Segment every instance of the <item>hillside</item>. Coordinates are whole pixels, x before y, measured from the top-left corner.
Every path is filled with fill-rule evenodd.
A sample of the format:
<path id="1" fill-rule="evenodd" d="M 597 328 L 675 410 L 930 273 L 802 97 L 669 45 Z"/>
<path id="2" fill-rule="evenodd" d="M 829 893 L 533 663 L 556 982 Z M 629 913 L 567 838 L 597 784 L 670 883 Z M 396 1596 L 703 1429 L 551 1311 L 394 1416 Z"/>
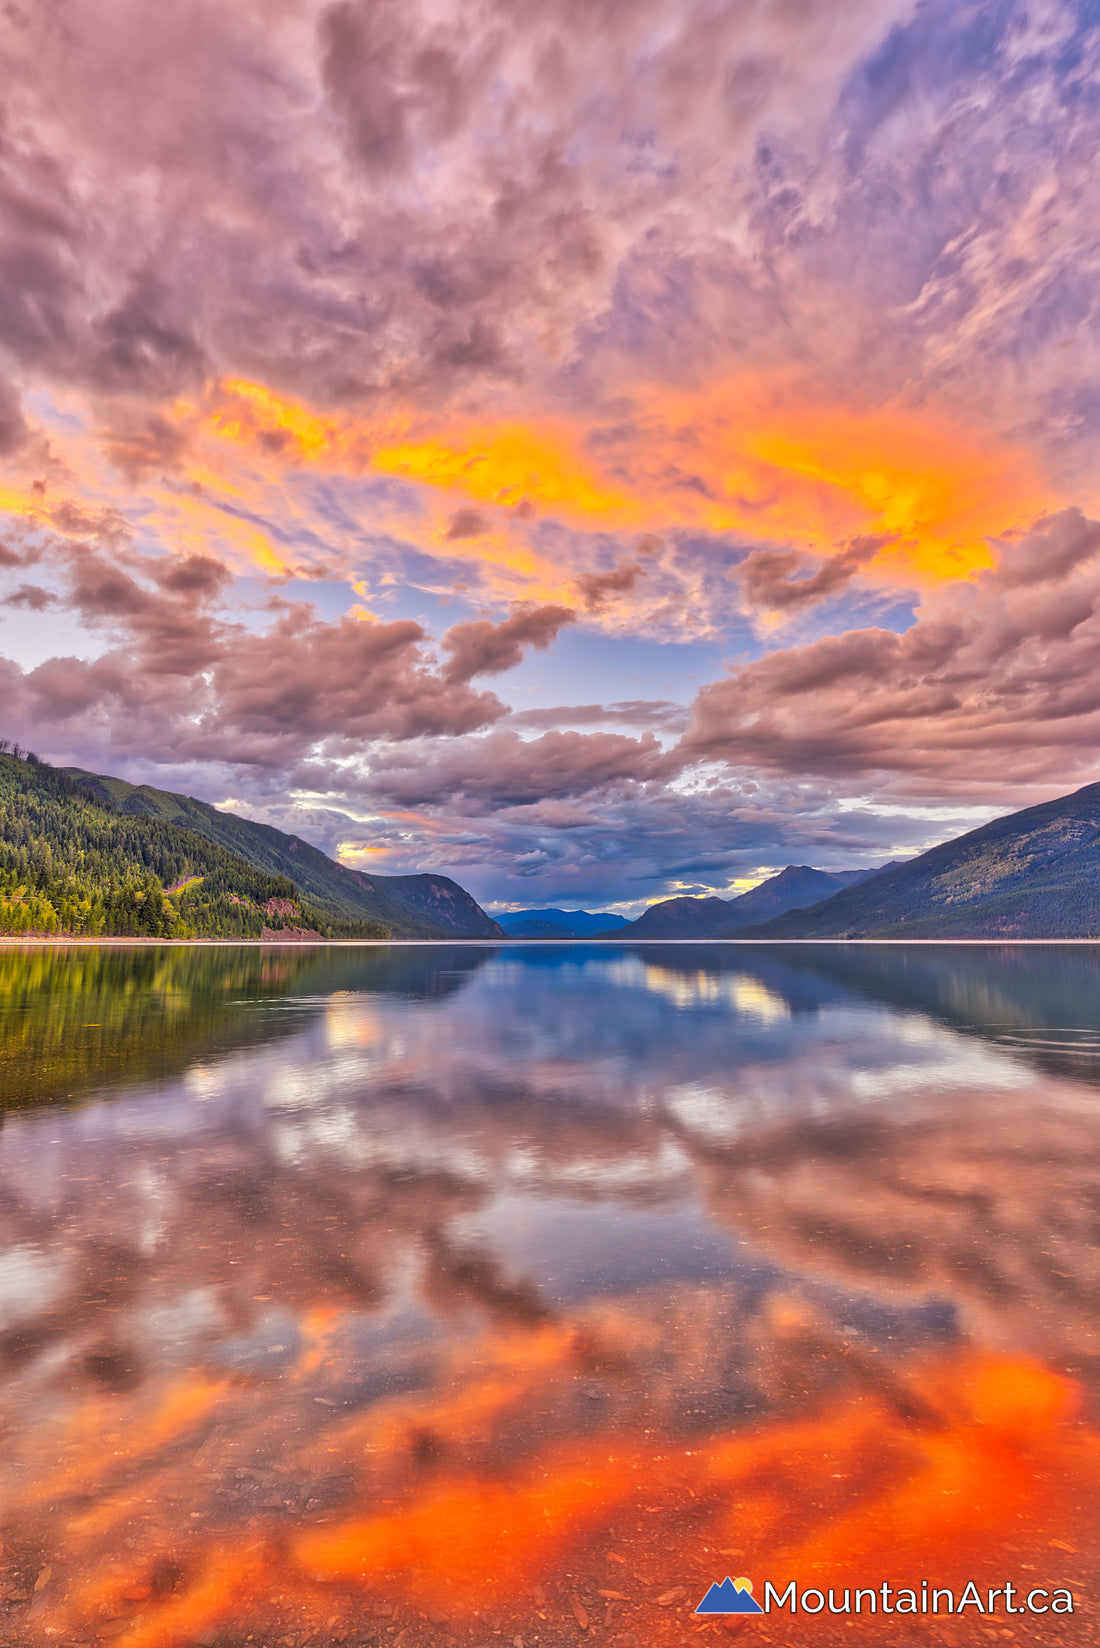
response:
<path id="1" fill-rule="evenodd" d="M 1055 938 L 1100 937 L 1100 783 L 1061 798 L 1004 817 L 883 871 L 866 884 L 844 890 L 812 909 L 789 913 L 751 929 L 742 936 L 788 938 Z"/>
<path id="2" fill-rule="evenodd" d="M 500 930 L 460 886 L 442 876 L 368 877 L 339 865 L 301 839 L 220 811 L 195 799 L 73 769 L 60 771 L 25 755 L 0 749 L 0 932 L 108 936 L 257 938 L 305 931 L 325 938 L 408 938 L 499 937 Z"/>
<path id="3" fill-rule="evenodd" d="M 727 937 L 793 908 L 803 909 L 880 873 L 873 870 L 831 872 L 807 866 L 787 866 L 784 870 L 730 901 L 714 897 L 676 897 L 651 906 L 636 921 L 616 931 L 614 937 L 649 939 L 683 939 Z"/>
<path id="4" fill-rule="evenodd" d="M 196 799 L 74 769 L 65 769 L 88 793 L 127 816 L 144 817 L 187 829 L 271 875 L 287 877 L 332 923 L 379 923 L 389 937 L 432 938 L 460 936 L 499 937 L 501 931 L 462 888 L 448 877 L 432 875 L 393 877 L 369 876 L 340 864 L 300 838 L 217 809 Z"/>
<path id="5" fill-rule="evenodd" d="M 557 939 L 587 938 L 628 926 L 627 919 L 607 912 L 565 911 L 554 908 L 516 911 L 499 914 L 496 919 L 507 935 L 512 938 Z"/>

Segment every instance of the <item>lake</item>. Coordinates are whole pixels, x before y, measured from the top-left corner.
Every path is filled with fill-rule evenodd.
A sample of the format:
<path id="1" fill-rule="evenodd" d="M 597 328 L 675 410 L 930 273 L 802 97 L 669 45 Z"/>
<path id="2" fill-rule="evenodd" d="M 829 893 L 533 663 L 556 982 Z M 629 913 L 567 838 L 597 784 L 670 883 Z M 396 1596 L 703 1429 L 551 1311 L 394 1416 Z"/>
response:
<path id="1" fill-rule="evenodd" d="M 768 1642 L 1098 1642 L 1095 1591 L 1100 1475 L 1100 949 L 1089 946 L 513 945 L 383 947 L 9 947 L 0 952 L 0 1644 L 145 1648 L 394 1644 L 396 1648 L 679 1643 L 736 1632 Z M 812 1613 L 829 1588 L 944 1586 L 959 1598 L 966 1585 L 1071 1591 L 1073 1615 L 964 1611 L 952 1616 Z M 810 1596 L 765 1618 L 695 1616 L 699 1599 L 728 1575 Z"/>

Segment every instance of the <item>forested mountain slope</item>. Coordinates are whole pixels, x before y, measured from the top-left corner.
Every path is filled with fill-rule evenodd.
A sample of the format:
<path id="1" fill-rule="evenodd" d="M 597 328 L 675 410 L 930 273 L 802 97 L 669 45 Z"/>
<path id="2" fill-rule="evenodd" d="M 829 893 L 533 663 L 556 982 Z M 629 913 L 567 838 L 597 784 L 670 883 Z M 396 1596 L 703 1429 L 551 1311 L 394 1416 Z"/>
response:
<path id="1" fill-rule="evenodd" d="M 795 938 L 1100 938 L 1100 784 L 1093 784 L 1065 797 L 1008 815 L 883 871 L 863 885 L 842 891 L 812 909 L 793 911 L 749 930 L 744 936 Z"/>
<path id="2" fill-rule="evenodd" d="M 313 906 L 337 923 L 380 923 L 389 936 L 401 938 L 502 937 L 500 928 L 462 887 L 448 877 L 430 874 L 397 877 L 368 875 L 340 864 L 302 839 L 218 809 L 194 798 L 73 769 L 66 770 L 92 794 L 127 815 L 159 819 L 190 830 L 272 875 L 290 878 Z"/>
<path id="3" fill-rule="evenodd" d="M 441 876 L 369 878 L 337 864 L 299 838 L 223 813 L 199 801 L 97 775 L 53 768 L 26 753 L 0 745 L 0 934 L 252 938 L 307 930 L 327 938 L 428 938 L 499 935 L 499 929 L 459 885 Z"/>

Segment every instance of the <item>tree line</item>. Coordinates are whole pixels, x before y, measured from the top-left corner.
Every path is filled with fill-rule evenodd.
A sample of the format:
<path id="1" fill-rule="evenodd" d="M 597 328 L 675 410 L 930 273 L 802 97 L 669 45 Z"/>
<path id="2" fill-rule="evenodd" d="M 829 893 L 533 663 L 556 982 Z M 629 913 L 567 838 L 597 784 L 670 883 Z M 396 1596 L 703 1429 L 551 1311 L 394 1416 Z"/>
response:
<path id="1" fill-rule="evenodd" d="M 0 934 L 159 938 L 259 938 L 264 929 L 307 928 L 327 937 L 386 937 L 378 923 L 333 921 L 325 912 L 303 903 L 297 885 L 287 877 L 264 872 L 192 830 L 156 818 L 118 812 L 90 795 L 76 780 L 5 739 L 0 739 Z"/>

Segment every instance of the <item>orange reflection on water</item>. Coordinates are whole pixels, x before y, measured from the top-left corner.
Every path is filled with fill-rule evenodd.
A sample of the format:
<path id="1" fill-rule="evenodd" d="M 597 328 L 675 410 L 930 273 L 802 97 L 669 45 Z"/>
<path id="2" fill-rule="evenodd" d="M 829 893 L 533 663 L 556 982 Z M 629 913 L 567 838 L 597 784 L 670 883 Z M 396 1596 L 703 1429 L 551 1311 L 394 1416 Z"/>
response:
<path id="1" fill-rule="evenodd" d="M 95 1394 L 85 1397 L 62 1417 L 55 1433 L 45 1425 L 29 1426 L 20 1439 L 19 1465 L 33 1487 L 25 1489 L 43 1503 L 71 1494 L 88 1492 L 88 1483 L 94 1483 L 98 1493 L 106 1483 L 136 1469 L 145 1469 L 162 1450 L 185 1439 L 215 1411 L 228 1388 L 227 1381 L 189 1375 L 172 1382 L 153 1399 L 120 1413 L 118 1398 Z M 89 1522 L 104 1513 L 102 1503 L 87 1514 Z"/>
<path id="2" fill-rule="evenodd" d="M 400 1586 L 414 1596 L 423 1589 L 463 1612 L 544 1577 L 552 1560 L 640 1490 L 653 1491 L 654 1477 L 640 1484 L 637 1475 L 644 1461 L 637 1453 L 596 1465 L 587 1450 L 573 1448 L 545 1457 L 528 1475 L 509 1482 L 470 1481 L 446 1486 L 426 1502 L 395 1514 L 345 1523 L 335 1530 L 306 1534 L 292 1546 L 297 1561 L 316 1578 L 370 1581 L 380 1574 L 398 1572 Z M 612 1445 L 606 1437 L 598 1445 Z"/>
<path id="3" fill-rule="evenodd" d="M 999 1548 L 1008 1537 L 1020 1538 L 1050 1517 L 1062 1527 L 1076 1497 L 1100 1488 L 1100 1438 L 1074 1425 L 1075 1393 L 1067 1381 L 1034 1364 L 965 1354 L 950 1362 L 924 1369 L 898 1389 L 893 1402 L 848 1402 L 806 1421 L 715 1447 L 708 1458 L 710 1479 L 724 1490 L 736 1490 L 738 1507 L 727 1531 L 766 1554 L 769 1564 L 805 1585 L 825 1575 L 829 1584 L 934 1576 L 946 1581 L 975 1565 L 1004 1564 Z"/>
<path id="4" fill-rule="evenodd" d="M 219 1625 L 275 1633 L 292 1625 L 327 1643 L 383 1608 L 418 1643 L 432 1641 L 429 1610 L 457 1629 L 492 1618 L 534 1624 L 544 1642 L 576 1639 L 576 1594 L 611 1613 L 642 1642 L 678 1640 L 706 1586 L 731 1567 L 762 1582 L 834 1585 L 1018 1577 L 1017 1563 L 1047 1564 L 1037 1583 L 1052 1581 L 1049 1540 L 1088 1529 L 1100 1496 L 1100 1437 L 1077 1421 L 1073 1385 L 1033 1362 L 968 1352 L 894 1371 L 855 1366 L 848 1387 L 768 1421 L 691 1436 L 664 1415 L 647 1436 L 617 1398 L 614 1371 L 604 1377 L 608 1411 L 589 1425 L 583 1407 L 591 1338 L 559 1324 L 481 1338 L 450 1354 L 430 1391 L 383 1399 L 356 1415 L 341 1414 L 307 1382 L 324 1334 L 313 1339 L 283 1391 L 253 1380 L 182 1380 L 158 1395 L 96 1399 L 23 1429 L 3 1498 L 21 1538 L 33 1538 L 46 1577 L 25 1641 L 87 1642 L 104 1633 L 134 1648 L 174 1648 Z M 324 1471 L 342 1482 L 331 1505 L 308 1497 Z M 247 1501 L 218 1499 L 255 1476 L 262 1487 Z M 626 1339 L 615 1363 L 645 1348 Z M 41 1468 L 51 1452 L 63 1460 L 52 1472 Z"/>

